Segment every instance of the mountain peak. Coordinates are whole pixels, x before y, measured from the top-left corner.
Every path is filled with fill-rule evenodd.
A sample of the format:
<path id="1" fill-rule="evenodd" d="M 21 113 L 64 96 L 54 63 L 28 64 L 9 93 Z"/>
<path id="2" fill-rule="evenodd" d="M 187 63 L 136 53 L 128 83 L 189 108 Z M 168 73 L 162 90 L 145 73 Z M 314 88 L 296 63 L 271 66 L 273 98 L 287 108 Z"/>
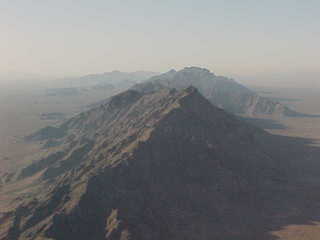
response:
<path id="1" fill-rule="evenodd" d="M 273 159 L 260 150 L 261 146 L 256 143 L 255 138 L 267 139 L 267 134 L 243 122 L 210 104 L 193 85 L 181 90 L 163 88 L 157 91 L 145 93 L 130 90 L 117 95 L 104 105 L 90 110 L 71 119 L 63 125 L 65 136 L 56 140 L 64 143 L 48 150 L 49 155 L 31 164 L 22 171 L 22 180 L 35 180 L 38 192 L 29 195 L 24 193 L 23 205 L 4 220 L 9 221 L 8 239 L 36 239 L 40 236 L 44 239 L 102 239 L 118 240 L 125 232 L 132 239 L 177 239 L 171 237 L 185 231 L 189 239 L 197 239 L 193 232 L 205 231 L 211 238 L 221 226 L 212 218 L 233 220 L 235 216 L 219 211 L 226 206 L 233 206 L 238 210 L 234 203 L 242 201 L 239 205 L 253 202 L 250 196 L 256 196 L 258 191 L 263 191 L 275 173 Z M 185 223 L 194 223 L 194 216 L 204 217 L 212 225 L 203 225 L 201 220 L 190 229 Z"/>
<path id="2" fill-rule="evenodd" d="M 307 115 L 298 113 L 292 110 L 280 103 L 266 97 L 262 97 L 253 91 L 231 79 L 226 77 L 216 75 L 205 68 L 190 66 L 178 71 L 172 70 L 168 72 L 151 78 L 147 81 L 135 86 L 134 89 L 144 92 L 149 92 L 158 90 L 162 88 L 174 88 L 180 90 L 187 88 L 189 86 L 195 86 L 201 94 L 213 104 L 229 112 L 236 114 L 244 114 L 251 116 L 262 114 L 268 114 L 288 116 L 307 116 Z"/>
<path id="3" fill-rule="evenodd" d="M 184 91 L 188 93 L 198 93 L 198 89 L 195 87 L 191 85 L 192 86 L 187 87 Z"/>
<path id="4" fill-rule="evenodd" d="M 191 67 L 186 67 L 181 70 L 182 71 L 193 71 L 206 72 L 210 72 L 208 69 L 195 66 L 189 66 Z"/>
<path id="5" fill-rule="evenodd" d="M 211 72 L 208 69 L 194 66 L 190 66 L 192 67 L 186 67 L 183 69 L 179 71 L 178 72 L 178 73 L 189 74 L 196 74 L 200 77 L 208 76 L 215 77 L 215 74 Z"/>
<path id="6" fill-rule="evenodd" d="M 175 69 L 172 69 L 167 72 L 169 74 L 173 74 L 177 72 Z"/>

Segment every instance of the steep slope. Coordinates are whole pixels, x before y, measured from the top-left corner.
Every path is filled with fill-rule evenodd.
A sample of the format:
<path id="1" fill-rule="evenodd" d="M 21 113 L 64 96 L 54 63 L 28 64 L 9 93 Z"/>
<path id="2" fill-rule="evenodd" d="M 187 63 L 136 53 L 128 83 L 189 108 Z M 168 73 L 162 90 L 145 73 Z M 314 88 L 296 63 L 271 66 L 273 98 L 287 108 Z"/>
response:
<path id="1" fill-rule="evenodd" d="M 151 79 L 146 82 L 134 86 L 134 89 L 142 91 L 146 91 L 155 90 L 164 87 L 179 89 L 185 88 L 191 85 L 197 88 L 203 96 L 207 98 L 211 103 L 224 109 L 232 113 L 252 115 L 263 114 L 274 114 L 294 117 L 305 115 L 296 112 L 283 105 L 268 98 L 259 96 L 258 94 L 233 80 L 222 76 L 217 76 L 209 71 L 209 70 L 196 67 L 187 67 L 180 71 L 172 70 L 164 74 L 152 77 Z"/>
<path id="2" fill-rule="evenodd" d="M 233 239 L 239 236 L 250 238 L 255 234 L 258 217 L 265 214 L 258 205 L 268 194 L 273 195 L 284 177 L 278 161 L 271 153 L 266 153 L 265 145 L 270 139 L 268 134 L 239 120 L 220 109 L 213 106 L 193 87 L 180 91 L 164 89 L 156 92 L 146 93 L 129 90 L 110 99 L 107 103 L 73 118 L 61 125 L 64 135 L 52 137 L 61 144 L 52 149 L 48 156 L 23 169 L 18 176 L 19 180 L 33 179 L 33 193 L 21 199 L 22 203 L 16 210 L 0 215 L 0 238 L 13 240 L 22 239 L 102 239 Z"/>

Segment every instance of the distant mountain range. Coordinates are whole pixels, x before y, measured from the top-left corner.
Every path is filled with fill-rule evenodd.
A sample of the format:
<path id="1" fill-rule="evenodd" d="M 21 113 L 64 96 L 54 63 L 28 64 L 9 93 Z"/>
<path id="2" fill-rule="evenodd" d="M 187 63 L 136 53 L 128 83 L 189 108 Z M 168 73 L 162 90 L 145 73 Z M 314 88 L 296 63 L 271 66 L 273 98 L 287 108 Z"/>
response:
<path id="1" fill-rule="evenodd" d="M 144 71 L 128 72 L 113 71 L 99 74 L 93 74 L 87 75 L 80 77 L 68 78 L 60 80 L 60 82 L 64 83 L 65 87 L 55 88 L 50 88 L 46 89 L 46 96 L 54 96 L 63 97 L 70 96 L 79 95 L 90 92 L 99 91 L 104 91 L 107 97 L 114 94 L 118 93 L 119 91 L 123 91 L 131 87 L 140 82 L 144 81 L 157 74 L 158 73 Z"/>
<path id="2" fill-rule="evenodd" d="M 154 73 L 147 73 L 147 75 L 154 75 L 149 78 L 142 80 L 138 83 L 134 84 L 131 80 L 129 85 L 122 82 L 113 81 L 113 86 L 117 86 L 119 90 L 123 91 L 130 88 L 142 92 L 149 92 L 156 91 L 163 88 L 174 89 L 180 90 L 192 86 L 196 87 L 202 95 L 206 98 L 213 104 L 233 114 L 239 114 L 247 116 L 267 115 L 293 117 L 316 117 L 311 115 L 300 113 L 293 110 L 275 99 L 261 96 L 256 92 L 238 83 L 234 80 L 223 76 L 218 76 L 206 69 L 197 67 L 188 67 L 179 71 L 173 70 L 163 74 L 157 75 Z M 90 106 L 95 107 L 102 103 L 106 103 L 108 99 L 99 102 Z M 103 75 L 98 75 L 97 79 L 103 79 Z M 87 83 L 90 79 L 90 77 L 85 77 Z M 104 80 L 105 84 L 111 81 Z M 112 75 L 114 74 L 108 73 L 107 75 Z"/>
<path id="3" fill-rule="evenodd" d="M 179 90 L 162 88 L 156 91 L 146 91 L 128 90 L 109 99 L 107 103 L 71 118 L 55 129 L 59 134 L 41 137 L 41 141 L 55 141 L 55 147 L 48 147 L 48 155 L 21 170 L 16 176 L 19 182 L 29 182 L 23 197 L 16 201 L 21 202 L 17 209 L 0 214 L 0 240 L 45 239 L 110 240 L 148 239 L 159 240 L 198 239 L 200 235 L 207 237 L 199 239 L 232 239 L 233 234 L 251 234 L 254 221 L 265 213 L 257 206 L 262 199 L 272 195 L 286 178 L 270 144 L 273 140 L 269 134 L 238 119 L 213 105 L 199 93 L 194 86 Z M 211 74 L 206 71 L 195 69 L 198 74 L 207 81 Z M 186 72 L 188 77 L 190 68 L 176 75 Z"/>
<path id="4" fill-rule="evenodd" d="M 140 82 L 146 80 L 151 77 L 158 74 L 159 73 L 153 72 L 144 71 L 128 72 L 113 71 L 111 72 L 107 72 L 99 74 L 91 74 L 87 75 L 77 78 L 74 79 L 74 83 L 87 84 L 102 84 L 106 83 L 113 84 L 119 84 L 119 82 L 125 81 L 136 82 L 134 83 Z"/>

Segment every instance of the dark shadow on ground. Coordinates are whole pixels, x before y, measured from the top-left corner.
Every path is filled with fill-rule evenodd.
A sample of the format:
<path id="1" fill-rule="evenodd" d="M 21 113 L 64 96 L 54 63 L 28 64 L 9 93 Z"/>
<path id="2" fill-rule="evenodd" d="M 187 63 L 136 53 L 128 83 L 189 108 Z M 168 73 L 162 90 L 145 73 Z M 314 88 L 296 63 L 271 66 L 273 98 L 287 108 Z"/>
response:
<path id="1" fill-rule="evenodd" d="M 264 118 L 265 119 L 259 118 L 253 118 L 245 117 L 241 117 L 241 119 L 247 122 L 260 128 L 271 130 L 274 129 L 282 130 L 280 129 L 286 129 L 287 127 L 281 123 L 277 121 L 272 119 L 268 119 Z"/>
<path id="2" fill-rule="evenodd" d="M 303 138 L 272 135 L 270 141 L 264 147 L 267 151 L 276 148 L 278 152 L 269 157 L 279 159 L 279 169 L 284 169 L 285 182 L 279 182 L 278 186 L 272 185 L 268 191 L 263 195 L 258 197 L 257 205 L 252 207 L 261 214 L 253 223 L 253 231 L 256 231 L 256 235 L 243 237 L 241 236 L 229 239 L 248 239 L 271 240 L 277 240 L 282 239 L 272 234 L 272 232 L 281 230 L 291 225 L 307 225 L 311 226 L 320 221 L 320 148 L 313 145 L 314 141 L 310 139 Z M 300 240 L 320 239 L 320 233 L 313 232 L 313 238 L 307 235 L 301 235 Z M 256 222 L 258 226 L 254 226 Z M 291 238 L 284 238 L 288 240 Z"/>

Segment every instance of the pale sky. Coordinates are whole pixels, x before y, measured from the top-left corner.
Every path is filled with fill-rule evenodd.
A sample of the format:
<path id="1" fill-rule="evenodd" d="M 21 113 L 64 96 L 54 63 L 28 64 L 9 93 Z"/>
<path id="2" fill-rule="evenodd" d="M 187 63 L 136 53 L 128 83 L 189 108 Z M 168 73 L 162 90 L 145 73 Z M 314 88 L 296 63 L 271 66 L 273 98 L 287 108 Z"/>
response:
<path id="1" fill-rule="evenodd" d="M 143 70 L 163 72 L 173 68 L 179 69 L 191 65 L 205 67 L 221 75 L 246 76 L 253 79 L 274 74 L 281 75 L 309 74 L 317 79 L 320 74 L 320 0 L 240 0 L 90 0 L 0 0 L 0 75 L 16 74 L 20 76 L 31 74 L 51 76 L 77 75 L 110 71 L 114 70 L 129 71 Z"/>

